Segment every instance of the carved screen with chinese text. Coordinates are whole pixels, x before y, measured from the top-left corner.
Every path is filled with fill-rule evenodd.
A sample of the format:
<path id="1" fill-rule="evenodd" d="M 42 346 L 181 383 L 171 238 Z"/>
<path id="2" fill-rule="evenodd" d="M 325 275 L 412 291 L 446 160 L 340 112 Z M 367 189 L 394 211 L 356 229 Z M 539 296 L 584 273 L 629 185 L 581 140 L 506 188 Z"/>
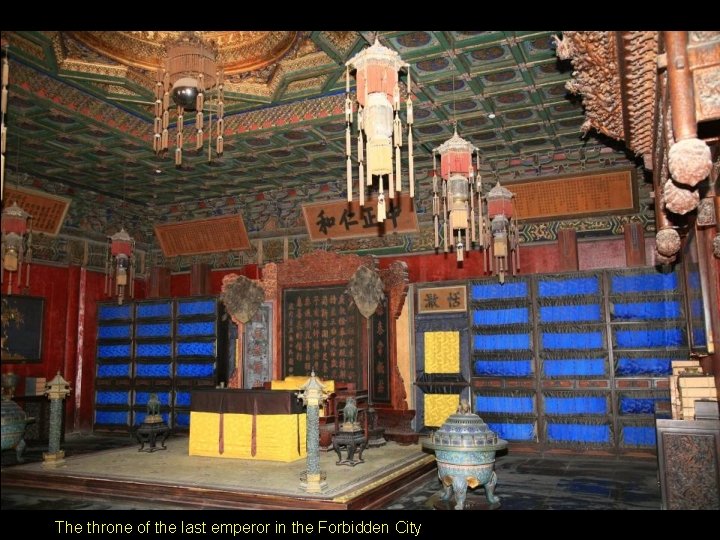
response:
<path id="1" fill-rule="evenodd" d="M 358 387 L 362 386 L 361 328 L 364 320 L 355 306 L 351 296 L 345 293 L 346 286 L 316 288 L 288 289 L 283 290 L 283 368 L 284 376 L 301 375 L 309 375 L 313 369 L 321 379 L 356 383 Z"/>

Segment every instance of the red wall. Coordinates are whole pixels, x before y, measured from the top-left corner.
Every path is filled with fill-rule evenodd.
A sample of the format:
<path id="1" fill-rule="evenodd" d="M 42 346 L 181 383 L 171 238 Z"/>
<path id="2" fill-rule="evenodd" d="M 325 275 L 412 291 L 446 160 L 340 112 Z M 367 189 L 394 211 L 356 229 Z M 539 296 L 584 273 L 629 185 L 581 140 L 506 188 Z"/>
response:
<path id="1" fill-rule="evenodd" d="M 457 263 L 455 252 L 445 253 L 386 257 L 380 258 L 380 269 L 386 269 L 396 260 L 407 262 L 410 282 L 425 282 L 475 279 L 490 275 L 483 270 L 483 253 L 476 250 L 465 252 L 465 260 L 461 263 Z M 624 239 L 578 242 L 579 270 L 585 270 L 600 268 L 625 268 Z M 558 272 L 560 259 L 557 242 L 539 245 L 521 246 L 520 253 L 520 274 L 549 273 Z M 655 249 L 653 243 L 650 252 Z"/>
<path id="2" fill-rule="evenodd" d="M 210 272 L 210 290 L 209 294 L 214 295 L 220 294 L 222 285 L 222 280 L 225 275 L 232 273 L 245 276 L 251 279 L 258 279 L 262 276 L 256 264 L 249 264 L 240 269 L 218 270 Z M 190 295 L 191 287 L 190 281 L 191 277 L 190 272 L 178 274 L 172 274 L 171 279 L 170 292 L 172 297 L 182 297 Z"/>
<path id="3" fill-rule="evenodd" d="M 29 295 L 45 298 L 44 311 L 41 362 L 2 364 L 2 373 L 13 372 L 21 377 L 16 392 L 17 396 L 25 393 L 24 377 L 44 377 L 49 381 L 59 372 L 71 384 L 71 393 L 65 401 L 66 421 L 66 431 L 92 430 L 92 419 L 95 361 L 97 302 L 110 300 L 104 293 L 104 274 L 87 270 L 76 266 L 60 267 L 32 264 Z M 136 281 L 135 298 L 143 298 L 145 293 L 145 282 Z M 11 293 L 19 295 L 19 290 L 15 288 Z"/>

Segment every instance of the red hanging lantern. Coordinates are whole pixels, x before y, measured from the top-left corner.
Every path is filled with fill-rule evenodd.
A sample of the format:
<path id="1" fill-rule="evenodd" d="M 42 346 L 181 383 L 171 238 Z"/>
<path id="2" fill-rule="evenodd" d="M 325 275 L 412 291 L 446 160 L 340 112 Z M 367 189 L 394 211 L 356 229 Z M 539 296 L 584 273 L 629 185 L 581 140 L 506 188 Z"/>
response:
<path id="1" fill-rule="evenodd" d="M 365 205 L 365 188 L 373 184 L 373 178 L 378 177 L 377 221 L 382 223 L 386 217 L 385 185 L 390 199 L 395 198 L 395 191 L 402 191 L 401 166 L 402 126 L 400 116 L 400 92 L 398 71 L 403 68 L 408 68 L 406 111 L 408 158 L 408 180 L 410 197 L 414 197 L 414 175 L 412 131 L 413 113 L 409 64 L 403 62 L 398 53 L 382 45 L 376 40 L 372 46 L 361 51 L 347 62 L 345 115 L 346 119 L 346 150 L 347 202 L 353 202 L 352 178 L 351 133 L 354 106 L 350 96 L 350 67 L 356 69 L 357 84 L 356 89 L 358 138 L 357 157 L 359 168 L 358 186 L 360 207 Z M 395 150 L 393 160 L 393 146 Z"/>
<path id="2" fill-rule="evenodd" d="M 476 153 L 476 161 L 478 149 L 469 142 L 460 137 L 455 129 L 454 135 L 433 151 L 434 164 L 433 179 L 433 211 L 435 230 L 435 248 L 439 247 L 441 235 L 443 239 L 444 251 L 448 252 L 454 246 L 458 262 L 464 261 L 464 249 L 471 243 L 477 242 L 476 225 L 476 207 L 482 224 L 482 208 L 479 198 L 480 189 L 475 190 L 475 171 L 472 164 L 472 154 Z M 435 158 L 436 154 L 440 154 L 440 182 L 437 176 L 437 170 Z M 480 177 L 478 176 L 478 188 L 480 185 Z"/>
<path id="3" fill-rule="evenodd" d="M 24 264 L 26 268 L 26 276 L 25 287 L 29 288 L 30 266 L 32 255 L 32 229 L 30 224 L 32 217 L 19 206 L 16 201 L 11 205 L 3 210 L 1 222 L 2 240 L 2 278 L 8 272 L 8 285 L 7 294 L 13 294 L 12 277 L 14 273 L 18 274 L 17 283 L 19 287 Z"/>
<path id="4" fill-rule="evenodd" d="M 119 232 L 109 237 L 108 238 L 108 254 L 106 266 L 105 293 L 110 296 L 118 295 L 118 305 L 122 304 L 127 286 L 129 297 L 134 297 L 134 279 L 135 265 L 134 252 L 135 242 L 122 227 Z"/>
<path id="5" fill-rule="evenodd" d="M 501 283 L 504 283 L 505 274 L 509 271 L 514 275 L 519 271 L 519 237 L 515 219 L 514 203 L 513 202 L 514 194 L 500 185 L 499 180 L 496 185 L 492 188 L 486 197 L 487 203 L 487 212 L 490 223 L 490 231 L 492 235 L 492 248 L 491 269 L 493 273 L 498 275 Z"/>

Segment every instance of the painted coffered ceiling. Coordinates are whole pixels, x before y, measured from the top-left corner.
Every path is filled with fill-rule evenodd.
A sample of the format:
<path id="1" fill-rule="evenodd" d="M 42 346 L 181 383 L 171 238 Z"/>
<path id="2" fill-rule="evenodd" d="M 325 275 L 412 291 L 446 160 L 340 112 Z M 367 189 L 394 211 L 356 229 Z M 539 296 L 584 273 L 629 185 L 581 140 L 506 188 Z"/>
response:
<path id="1" fill-rule="evenodd" d="M 263 193 L 313 189 L 318 192 L 340 193 L 344 185 L 344 63 L 376 38 L 373 32 L 280 31 L 276 32 L 194 32 L 195 37 L 215 44 L 225 75 L 225 153 L 208 158 L 207 143 L 201 153 L 186 151 L 181 168 L 176 168 L 171 157 L 159 158 L 152 151 L 154 85 L 157 67 L 161 64 L 164 44 L 179 37 L 179 32 L 43 32 L 2 32 L 2 45 L 8 47 L 10 59 L 7 162 L 8 170 L 137 204 L 159 214 L 169 206 L 229 197 L 256 197 Z M 413 68 L 415 167 L 419 184 L 427 183 L 432 164 L 431 150 L 451 136 L 455 122 L 461 135 L 480 148 L 483 177 L 508 181 L 630 165 L 622 150 L 580 133 L 585 118 L 579 99 L 570 97 L 565 87 L 573 68 L 557 58 L 552 32 L 472 31 L 379 32 L 380 42 L 398 52 Z"/>

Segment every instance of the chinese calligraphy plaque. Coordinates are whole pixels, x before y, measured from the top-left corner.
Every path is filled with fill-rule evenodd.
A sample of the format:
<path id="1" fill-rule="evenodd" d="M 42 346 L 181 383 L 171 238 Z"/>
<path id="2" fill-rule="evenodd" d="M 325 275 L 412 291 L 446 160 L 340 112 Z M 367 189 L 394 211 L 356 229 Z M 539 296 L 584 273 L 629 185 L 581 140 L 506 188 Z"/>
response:
<path id="1" fill-rule="evenodd" d="M 455 286 L 424 288 L 418 289 L 418 313 L 464 312 L 467 308 L 466 293 L 466 286 Z"/>
<path id="2" fill-rule="evenodd" d="M 366 206 L 360 207 L 357 201 L 349 203 L 345 200 L 303 205 L 303 213 L 309 235 L 312 241 L 322 241 L 330 239 L 346 239 L 362 237 L 377 237 L 395 233 L 419 232 L 417 216 L 414 210 L 413 201 L 406 195 L 401 195 L 386 201 L 387 207 L 387 219 L 382 223 L 377 222 L 376 207 L 376 201 L 373 199 L 366 201 Z"/>

